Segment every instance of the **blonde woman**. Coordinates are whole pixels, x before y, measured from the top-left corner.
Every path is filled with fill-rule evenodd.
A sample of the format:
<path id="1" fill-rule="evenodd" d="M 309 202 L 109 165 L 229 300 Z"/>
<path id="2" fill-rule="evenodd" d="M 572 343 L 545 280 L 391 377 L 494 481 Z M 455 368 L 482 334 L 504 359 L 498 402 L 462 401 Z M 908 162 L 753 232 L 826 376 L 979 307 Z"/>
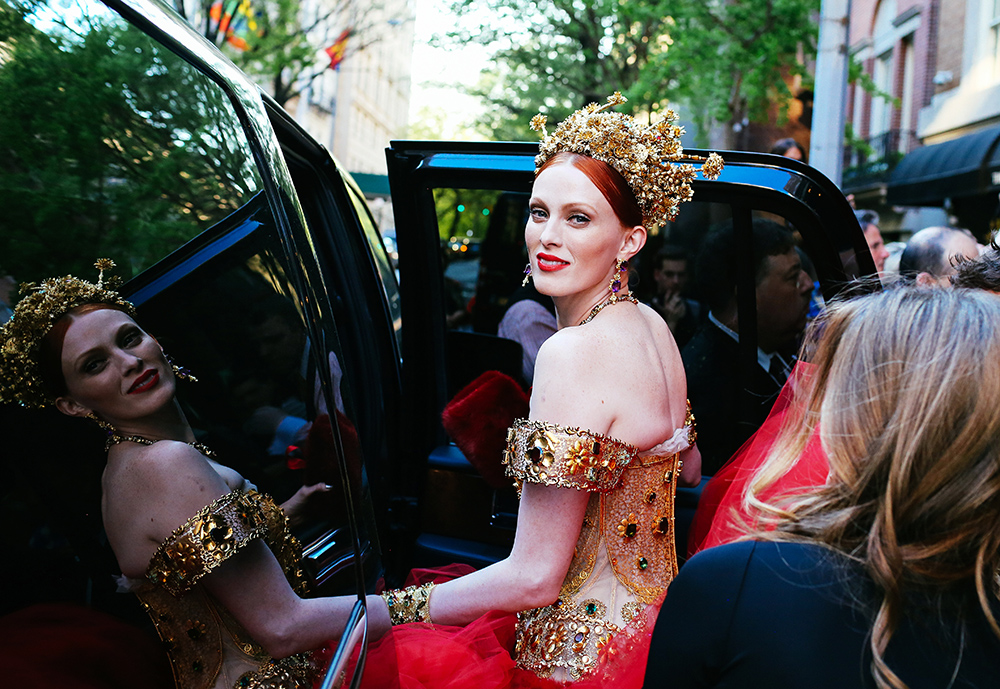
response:
<path id="1" fill-rule="evenodd" d="M 830 478 L 816 490 L 761 509 L 763 529 L 747 540 L 708 549 L 691 560 L 672 585 L 656 626 L 647 673 L 646 687 L 806 686 L 848 688 L 995 687 L 1000 677 L 1000 606 L 997 575 L 1000 564 L 1000 414 L 1000 298 L 981 291 L 900 289 L 839 304 L 826 316 L 799 425 L 779 439 L 768 462 L 772 466 L 792 466 L 816 429 L 830 465 Z"/>

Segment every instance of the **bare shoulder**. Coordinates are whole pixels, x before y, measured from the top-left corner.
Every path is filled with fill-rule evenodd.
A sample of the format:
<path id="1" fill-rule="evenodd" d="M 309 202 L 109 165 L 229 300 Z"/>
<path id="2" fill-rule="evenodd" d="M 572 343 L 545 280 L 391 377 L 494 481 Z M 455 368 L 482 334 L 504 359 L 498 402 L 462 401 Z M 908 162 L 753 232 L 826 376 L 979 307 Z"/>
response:
<path id="1" fill-rule="evenodd" d="M 593 356 L 594 340 L 591 333 L 579 327 L 573 327 L 560 329 L 543 342 L 536 357 L 536 382 L 539 374 L 550 376 L 560 376 L 573 373 L 586 368 L 588 359 Z"/>
<path id="2" fill-rule="evenodd" d="M 668 336 L 673 339 L 666 321 L 653 308 L 641 302 L 638 304 L 639 312 L 652 333 L 658 338 Z"/>
<path id="3" fill-rule="evenodd" d="M 173 441 L 161 441 L 149 446 L 124 448 L 110 460 L 103 480 L 106 528 L 127 531 L 130 539 L 140 538 L 159 542 L 208 504 L 230 491 L 229 486 L 201 453 L 185 443 Z"/>
<path id="4" fill-rule="evenodd" d="M 203 454 L 184 442 L 163 440 L 148 446 L 140 446 L 124 449 L 109 465 L 109 470 L 114 468 L 113 476 L 116 483 L 128 483 L 133 490 L 141 493 L 184 492 L 194 488 L 201 492 L 201 487 L 215 486 L 220 483 L 224 486 L 224 482 Z"/>
<path id="5" fill-rule="evenodd" d="M 534 418 L 565 426 L 581 427 L 599 433 L 606 433 L 614 421 L 616 414 L 614 400 L 618 393 L 613 382 L 614 364 L 617 355 L 614 343 L 618 335 L 604 322 L 593 321 L 585 326 L 560 330 L 543 344 L 536 360 L 530 415 Z"/>

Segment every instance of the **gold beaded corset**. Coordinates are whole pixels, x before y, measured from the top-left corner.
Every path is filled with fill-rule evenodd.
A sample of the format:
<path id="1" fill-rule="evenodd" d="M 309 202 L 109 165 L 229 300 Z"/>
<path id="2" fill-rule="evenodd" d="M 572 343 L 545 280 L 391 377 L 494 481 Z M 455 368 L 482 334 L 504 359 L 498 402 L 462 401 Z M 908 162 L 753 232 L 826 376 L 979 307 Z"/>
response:
<path id="1" fill-rule="evenodd" d="M 687 422 L 667 441 L 643 453 L 627 443 L 579 429 L 566 428 L 543 422 L 518 420 L 509 432 L 504 461 L 508 475 L 518 480 L 585 490 L 591 493 L 577 546 L 557 601 L 552 605 L 519 613 L 515 654 L 516 664 L 541 676 L 564 680 L 576 680 L 596 669 L 604 646 L 625 626 L 641 619 L 640 613 L 662 596 L 677 570 L 674 536 L 674 497 L 681 464 L 679 454 L 694 441 L 693 419 L 689 408 Z"/>
<path id="2" fill-rule="evenodd" d="M 319 671 L 313 664 L 309 653 L 273 661 L 241 625 L 198 584 L 201 579 L 256 538 L 262 538 L 278 559 L 290 584 L 300 595 L 306 591 L 305 577 L 299 566 L 301 550 L 297 541 L 289 532 L 284 514 L 271 498 L 251 490 L 235 490 L 209 504 L 172 533 L 155 552 L 147 568 L 145 581 L 131 587 L 151 617 L 167 649 L 177 689 L 209 689 L 266 687 L 272 689 L 304 689 L 311 686 Z"/>

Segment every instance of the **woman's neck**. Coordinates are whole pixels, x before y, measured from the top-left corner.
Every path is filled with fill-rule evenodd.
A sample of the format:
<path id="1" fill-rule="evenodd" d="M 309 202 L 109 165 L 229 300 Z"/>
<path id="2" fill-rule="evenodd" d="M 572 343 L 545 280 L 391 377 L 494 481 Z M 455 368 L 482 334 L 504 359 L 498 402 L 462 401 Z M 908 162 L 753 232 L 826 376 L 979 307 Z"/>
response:
<path id="1" fill-rule="evenodd" d="M 559 297 L 553 297 L 557 319 L 557 324 L 559 329 L 580 324 L 593 310 L 596 306 L 610 298 L 611 294 L 606 282 L 594 288 L 573 294 Z M 629 292 L 627 280 L 623 280 L 618 295 L 623 296 Z"/>
<path id="2" fill-rule="evenodd" d="M 113 424 L 118 435 L 125 436 L 133 435 L 153 440 L 175 440 L 183 442 L 194 442 L 196 439 L 192 429 L 176 398 L 162 409 L 149 416 Z"/>

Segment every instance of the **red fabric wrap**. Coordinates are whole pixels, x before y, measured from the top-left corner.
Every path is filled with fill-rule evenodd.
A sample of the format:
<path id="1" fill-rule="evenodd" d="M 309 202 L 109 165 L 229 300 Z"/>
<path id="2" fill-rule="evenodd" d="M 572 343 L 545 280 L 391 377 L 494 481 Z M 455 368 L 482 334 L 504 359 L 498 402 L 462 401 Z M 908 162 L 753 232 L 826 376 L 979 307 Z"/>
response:
<path id="1" fill-rule="evenodd" d="M 517 418 L 526 418 L 529 410 L 529 398 L 512 378 L 498 371 L 486 371 L 459 392 L 446 406 L 442 414 L 442 422 L 445 429 L 469 461 L 492 487 L 501 488 L 510 485 L 510 480 L 505 477 L 501 460 L 505 448 L 508 429 Z"/>
<path id="2" fill-rule="evenodd" d="M 767 458 L 784 425 L 791 406 L 795 403 L 805 403 L 796 397 L 798 391 L 807 390 L 812 367 L 809 363 L 798 362 L 785 384 L 768 417 L 758 431 L 746 441 L 727 463 L 709 482 L 703 490 L 688 538 L 688 558 L 703 549 L 734 541 L 747 533 L 747 529 L 754 527 L 755 521 L 742 504 L 744 492 L 756 472 Z M 820 443 L 817 429 L 807 444 L 802 456 L 785 474 L 758 497 L 765 500 L 804 493 L 825 482 L 829 473 L 829 463 Z"/>
<path id="3" fill-rule="evenodd" d="M 533 673 L 516 667 L 511 656 L 515 640 L 516 614 L 491 611 L 464 627 L 412 623 L 398 626 L 370 646 L 361 685 L 362 689 L 593 689 L 641 689 L 644 679 L 650 640 L 662 598 L 614 638 L 601 652 L 601 662 L 595 674 L 568 684 L 540 678 Z M 475 570 L 465 565 L 455 564 L 436 569 L 412 570 L 405 585 L 421 584 L 431 580 L 440 583 Z"/>

